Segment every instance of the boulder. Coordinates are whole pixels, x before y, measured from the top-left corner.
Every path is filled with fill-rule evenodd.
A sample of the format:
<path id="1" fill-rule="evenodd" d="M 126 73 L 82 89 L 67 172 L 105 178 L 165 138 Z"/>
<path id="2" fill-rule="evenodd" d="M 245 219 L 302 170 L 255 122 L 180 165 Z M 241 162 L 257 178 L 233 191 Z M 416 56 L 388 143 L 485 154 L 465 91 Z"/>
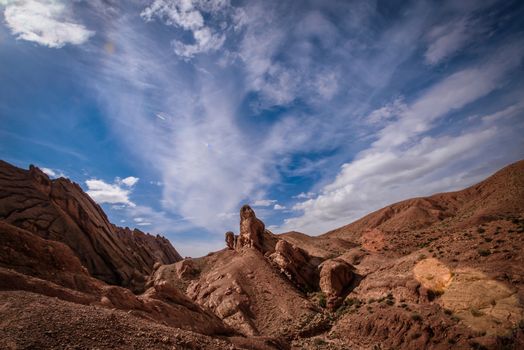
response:
<path id="1" fill-rule="evenodd" d="M 275 252 L 269 256 L 270 261 L 279 268 L 280 271 L 291 281 L 301 289 L 306 291 L 317 290 L 319 281 L 319 275 L 317 267 L 312 261 L 312 257 L 304 250 L 284 240 L 278 240 L 275 247 Z"/>
<path id="2" fill-rule="evenodd" d="M 325 261 L 319 266 L 320 272 L 320 279 L 319 283 L 321 291 L 324 293 L 327 299 L 327 304 L 328 308 L 336 308 L 340 303 L 344 294 L 352 280 L 354 275 L 353 270 L 355 269 L 348 263 L 339 259 L 331 259 Z"/>

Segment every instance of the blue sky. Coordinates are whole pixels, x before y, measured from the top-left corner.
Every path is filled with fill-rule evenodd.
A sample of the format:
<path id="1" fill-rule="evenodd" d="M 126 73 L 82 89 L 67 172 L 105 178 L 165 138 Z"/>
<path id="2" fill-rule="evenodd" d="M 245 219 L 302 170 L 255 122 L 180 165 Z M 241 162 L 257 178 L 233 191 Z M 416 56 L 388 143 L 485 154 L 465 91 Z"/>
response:
<path id="1" fill-rule="evenodd" d="M 223 247 L 224 231 L 238 231 L 238 207 L 248 202 L 274 233 L 295 230 L 316 235 L 352 221 L 387 204 L 406 198 L 459 189 L 477 182 L 503 166 L 524 157 L 524 4 L 520 1 L 294 1 L 154 0 L 118 1 L 0 0 L 0 158 L 26 169 L 31 162 L 45 169 L 52 177 L 65 176 L 80 184 L 106 211 L 114 223 L 166 235 L 183 255 L 198 256 Z"/>

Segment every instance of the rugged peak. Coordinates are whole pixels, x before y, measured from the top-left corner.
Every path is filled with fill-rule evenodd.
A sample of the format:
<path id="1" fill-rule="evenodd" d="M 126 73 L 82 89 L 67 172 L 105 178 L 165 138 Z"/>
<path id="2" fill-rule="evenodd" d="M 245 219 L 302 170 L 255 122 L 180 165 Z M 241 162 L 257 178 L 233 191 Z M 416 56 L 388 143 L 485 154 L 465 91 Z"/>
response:
<path id="1" fill-rule="evenodd" d="M 238 248 L 247 247 L 254 248 L 261 251 L 262 245 L 263 236 L 265 229 L 265 225 L 262 221 L 257 218 L 255 213 L 253 209 L 248 205 L 243 205 L 240 210 L 240 233 L 238 241 Z"/>
<path id="2" fill-rule="evenodd" d="M 50 179 L 42 170 L 35 166 L 31 164 L 29 167 L 29 173 L 30 177 L 34 180 L 36 187 L 43 193 L 47 195 L 51 194 L 51 184 L 52 184 Z"/>
<path id="3" fill-rule="evenodd" d="M 245 247 L 249 248 L 253 248 L 264 254 L 273 252 L 278 239 L 269 231 L 265 229 L 265 225 L 261 220 L 257 218 L 255 212 L 248 204 L 241 206 L 240 213 L 240 232 L 239 236 L 235 236 L 233 232 L 230 231 L 226 233 L 226 243 L 228 248 L 237 250 L 237 251 L 241 250 Z"/>
<path id="4" fill-rule="evenodd" d="M 180 256 L 166 239 L 153 236 L 137 230 L 133 231 L 112 225 L 103 211 L 78 185 L 64 178 L 52 180 L 36 166 L 31 165 L 28 170 L 21 169 L 4 162 L 0 162 L 0 220 L 19 228 L 27 230 L 43 238 L 61 242 L 69 246 L 92 276 L 109 283 L 129 287 L 137 291 L 142 290 L 145 279 L 151 272 L 155 262 L 167 264 L 181 260 Z"/>

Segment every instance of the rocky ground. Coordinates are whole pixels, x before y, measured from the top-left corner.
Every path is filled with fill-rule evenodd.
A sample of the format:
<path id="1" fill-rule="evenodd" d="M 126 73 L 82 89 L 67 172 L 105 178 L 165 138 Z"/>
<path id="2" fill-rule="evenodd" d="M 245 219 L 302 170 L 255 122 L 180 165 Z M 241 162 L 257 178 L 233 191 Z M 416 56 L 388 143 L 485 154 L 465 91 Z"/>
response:
<path id="1" fill-rule="evenodd" d="M 241 223 L 238 235 L 228 232 L 224 249 L 199 258 L 181 260 L 162 239 L 106 224 L 103 213 L 92 219 L 89 213 L 100 210 L 76 191 L 74 201 L 53 194 L 54 188 L 68 182 L 47 179 L 35 168 L 29 171 L 12 169 L 2 162 L 2 189 L 0 196 L 0 349 L 66 348 L 272 349 L 524 349 L 524 254 L 524 161 L 504 169 L 481 183 L 461 191 L 408 200 L 386 207 L 355 222 L 317 237 L 295 232 L 276 235 L 266 230 L 262 222 L 248 206 L 241 208 Z M 51 237 L 45 234 L 45 227 L 59 227 L 44 220 L 68 222 L 76 236 L 95 237 L 98 243 L 87 253 L 71 243 L 66 229 Z M 126 277 L 118 283 L 107 284 L 97 273 L 119 263 L 123 270 L 110 275 Z M 134 259 L 107 256 L 111 250 L 138 250 Z M 90 253 L 105 263 L 85 266 Z M 102 233 L 86 223 L 101 221 Z M 107 237 L 118 244 L 94 249 L 107 243 Z M 39 208 L 35 220 L 27 208 Z M 129 272 L 133 265 L 137 273 Z"/>

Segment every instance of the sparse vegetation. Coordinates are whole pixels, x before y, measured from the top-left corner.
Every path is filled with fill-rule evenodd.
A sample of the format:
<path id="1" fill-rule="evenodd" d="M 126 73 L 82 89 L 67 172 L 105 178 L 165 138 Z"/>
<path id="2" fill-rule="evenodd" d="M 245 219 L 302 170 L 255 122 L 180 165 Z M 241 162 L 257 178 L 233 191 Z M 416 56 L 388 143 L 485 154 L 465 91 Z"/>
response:
<path id="1" fill-rule="evenodd" d="M 491 251 L 487 249 L 478 249 L 478 251 L 479 255 L 485 257 L 485 256 L 489 256 L 491 253 Z"/>
<path id="2" fill-rule="evenodd" d="M 422 321 L 422 317 L 421 315 L 417 313 L 413 313 L 411 316 L 411 319 L 414 321 L 418 322 Z"/>
<path id="3" fill-rule="evenodd" d="M 480 317 L 484 315 L 484 313 L 483 313 L 479 310 L 475 308 L 471 308 L 470 311 L 471 314 L 475 317 Z"/>
<path id="4" fill-rule="evenodd" d="M 327 344 L 327 342 L 320 338 L 315 338 L 314 340 L 314 344 L 317 346 L 321 346 Z"/>
<path id="5" fill-rule="evenodd" d="M 323 307 L 321 308 L 326 308 L 327 304 L 326 298 L 324 294 L 325 293 L 320 293 L 319 296 L 318 303 L 319 301 L 319 306 Z"/>

